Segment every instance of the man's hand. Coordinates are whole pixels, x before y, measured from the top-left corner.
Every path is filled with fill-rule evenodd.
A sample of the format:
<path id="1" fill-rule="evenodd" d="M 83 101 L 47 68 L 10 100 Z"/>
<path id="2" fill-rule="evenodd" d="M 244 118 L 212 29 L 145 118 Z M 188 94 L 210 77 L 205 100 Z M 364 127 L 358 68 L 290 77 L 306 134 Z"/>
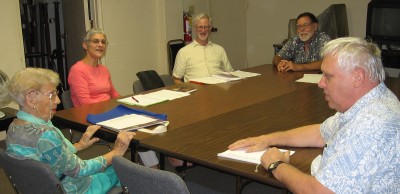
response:
<path id="1" fill-rule="evenodd" d="M 100 138 L 92 138 L 93 134 L 101 127 L 97 125 L 92 125 L 87 128 L 85 133 L 82 136 L 82 137 L 78 143 L 74 144 L 75 148 L 79 151 L 80 150 L 82 150 L 90 146 L 94 143 L 100 140 L 98 139 Z"/>
<path id="2" fill-rule="evenodd" d="M 277 161 L 282 161 L 286 163 L 289 163 L 290 155 L 290 151 L 282 152 L 278 149 L 275 147 L 274 147 L 267 149 L 267 151 L 262 155 L 261 159 L 261 163 L 266 170 L 270 164 Z"/>
<path id="3" fill-rule="evenodd" d="M 277 70 L 280 72 L 286 72 L 291 70 L 294 71 L 298 71 L 299 69 L 298 70 L 298 65 L 293 63 L 294 62 L 286 60 L 282 60 L 278 63 L 277 68 Z"/>
<path id="4" fill-rule="evenodd" d="M 241 148 L 245 148 L 246 152 L 250 152 L 259 151 L 266 149 L 268 146 L 268 144 L 266 140 L 265 140 L 263 136 L 259 136 L 257 137 L 252 137 L 244 139 L 239 140 L 228 146 L 228 149 L 232 150 L 236 150 Z"/>

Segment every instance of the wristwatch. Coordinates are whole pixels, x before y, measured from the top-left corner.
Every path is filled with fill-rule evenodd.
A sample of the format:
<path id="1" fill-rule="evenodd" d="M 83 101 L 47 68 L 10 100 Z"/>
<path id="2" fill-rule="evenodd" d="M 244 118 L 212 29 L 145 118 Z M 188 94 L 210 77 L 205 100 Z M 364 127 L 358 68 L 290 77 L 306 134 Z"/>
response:
<path id="1" fill-rule="evenodd" d="M 267 167 L 268 172 L 272 173 L 272 171 L 276 169 L 280 164 L 285 163 L 282 161 L 278 161 L 271 163 L 268 167 L 268 169 Z"/>

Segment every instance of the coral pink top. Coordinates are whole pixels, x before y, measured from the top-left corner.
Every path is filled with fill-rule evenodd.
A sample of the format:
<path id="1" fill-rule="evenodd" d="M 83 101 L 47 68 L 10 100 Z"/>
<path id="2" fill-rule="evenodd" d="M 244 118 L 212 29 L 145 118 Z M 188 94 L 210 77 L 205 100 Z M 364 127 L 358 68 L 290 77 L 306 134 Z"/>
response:
<path id="1" fill-rule="evenodd" d="M 72 101 L 75 107 L 80 106 L 86 104 L 90 104 L 107 100 L 120 96 L 114 87 L 112 83 L 110 74 L 108 70 L 104 65 L 98 64 L 97 67 L 94 67 L 85 63 L 81 61 L 79 61 L 71 67 L 68 78 L 68 82 L 70 87 Z"/>

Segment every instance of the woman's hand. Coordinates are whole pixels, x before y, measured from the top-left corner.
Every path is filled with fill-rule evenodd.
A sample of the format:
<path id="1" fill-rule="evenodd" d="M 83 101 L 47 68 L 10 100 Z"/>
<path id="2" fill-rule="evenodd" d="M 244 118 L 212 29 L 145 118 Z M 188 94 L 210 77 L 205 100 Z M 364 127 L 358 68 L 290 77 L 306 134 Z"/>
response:
<path id="1" fill-rule="evenodd" d="M 84 149 L 90 146 L 94 143 L 100 140 L 98 139 L 100 138 L 92 138 L 93 134 L 101 127 L 97 125 L 92 125 L 87 128 L 85 133 L 82 136 L 82 137 L 79 142 L 74 144 L 75 148 L 79 151 Z"/>
<path id="2" fill-rule="evenodd" d="M 130 142 L 134 136 L 136 134 L 133 132 L 127 132 L 123 131 L 118 134 L 118 135 L 114 145 L 113 152 L 116 154 L 113 156 L 123 156 L 129 146 Z"/>

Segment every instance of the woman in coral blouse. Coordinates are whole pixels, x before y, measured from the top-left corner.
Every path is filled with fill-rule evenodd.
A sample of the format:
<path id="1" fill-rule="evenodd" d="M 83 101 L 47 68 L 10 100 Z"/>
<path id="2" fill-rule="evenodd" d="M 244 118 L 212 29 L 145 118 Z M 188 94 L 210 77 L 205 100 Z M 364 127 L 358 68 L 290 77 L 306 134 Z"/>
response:
<path id="1" fill-rule="evenodd" d="M 99 61 L 105 54 L 108 42 L 106 36 L 102 30 L 98 29 L 90 29 L 85 36 L 82 45 L 86 53 L 84 58 L 73 65 L 70 70 L 68 81 L 70 88 L 72 101 L 75 107 L 86 104 L 90 104 L 107 100 L 111 98 L 119 97 L 119 94 L 114 87 L 112 83 L 110 74 L 106 66 L 99 64 Z"/>
<path id="2" fill-rule="evenodd" d="M 99 29 L 90 29 L 85 36 L 82 45 L 86 53 L 85 57 L 71 67 L 68 80 L 71 92 L 71 97 L 74 107 L 109 100 L 109 99 L 119 97 L 119 94 L 114 87 L 111 80 L 111 76 L 106 66 L 99 64 L 99 61 L 105 54 L 108 42 L 105 33 Z M 154 151 L 148 150 L 150 151 L 142 151 L 138 152 L 142 161 L 145 166 L 153 168 L 158 168 L 159 161 Z"/>

